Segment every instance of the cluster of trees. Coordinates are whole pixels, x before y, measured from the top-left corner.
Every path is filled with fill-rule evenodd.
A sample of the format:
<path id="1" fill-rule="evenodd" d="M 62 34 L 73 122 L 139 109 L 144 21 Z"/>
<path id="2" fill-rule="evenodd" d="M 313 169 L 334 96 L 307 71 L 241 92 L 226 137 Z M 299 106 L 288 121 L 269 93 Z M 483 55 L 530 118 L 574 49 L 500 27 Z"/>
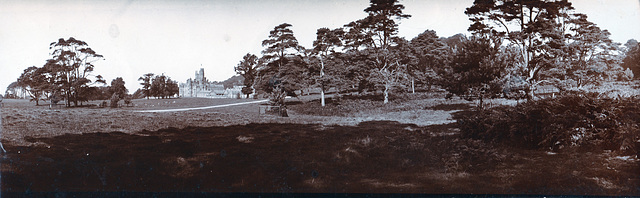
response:
<path id="1" fill-rule="evenodd" d="M 152 73 L 146 73 L 137 80 L 143 81 L 139 84 L 143 86 L 141 90 L 144 98 L 146 96 L 148 100 L 150 96 L 151 97 L 161 98 L 163 99 L 172 97 L 179 93 L 179 87 L 177 81 L 171 80 L 171 78 L 162 74 L 157 76 Z"/>
<path id="2" fill-rule="evenodd" d="M 17 80 L 17 85 L 26 89 L 26 90 L 38 106 L 38 100 L 45 99 L 50 99 L 53 101 L 59 101 L 65 98 L 66 106 L 77 106 L 82 105 L 82 102 L 88 101 L 95 88 L 92 86 L 97 83 L 106 83 L 100 75 L 94 76 L 92 74 L 94 67 L 93 63 L 98 60 L 102 60 L 103 56 L 98 54 L 89 47 L 86 42 L 72 38 L 66 39 L 61 38 L 56 42 L 51 42 L 50 47 L 52 58 L 47 60 L 43 67 L 32 66 L 26 69 Z"/>
<path id="3" fill-rule="evenodd" d="M 436 31 L 428 30 L 410 40 L 398 36 L 398 21 L 412 17 L 403 13 L 404 6 L 396 0 L 371 0 L 370 5 L 364 11 L 368 14 L 365 18 L 354 21 L 336 29 L 318 28 L 312 50 L 299 45 L 288 23 L 276 26 L 262 43 L 262 57 L 246 54 L 234 70 L 245 78 L 243 93 L 248 94 L 258 91 L 269 94 L 274 103 L 283 105 L 284 95 L 295 95 L 293 91 L 312 86 L 320 87 L 324 107 L 324 92 L 331 88 L 340 91 L 381 91 L 384 96 L 384 103 L 389 102 L 389 93 L 395 90 L 409 90 L 415 93 L 416 87 L 429 90 L 432 85 L 438 85 L 453 94 L 470 100 L 501 96 L 533 98 L 536 87 L 542 84 L 552 85 L 563 91 L 607 80 L 629 80 L 634 76 L 619 65 L 629 68 L 638 74 L 638 54 L 639 48 L 628 47 L 624 50 L 609 38 L 610 33 L 587 20 L 586 14 L 577 13 L 567 0 L 512 1 L 508 0 L 476 1 L 464 12 L 471 18 L 470 37 L 459 34 L 446 38 L 437 36 Z"/>
<path id="4" fill-rule="evenodd" d="M 98 54 L 88 46 L 86 42 L 71 37 L 66 40 L 62 38 L 57 41 L 50 44 L 51 56 L 42 67 L 31 66 L 24 70 L 18 79 L 7 88 L 12 90 L 17 87 L 21 87 L 28 93 L 32 100 L 38 105 L 40 100 L 50 100 L 55 103 L 64 100 L 66 106 L 81 106 L 85 102 L 91 100 L 111 100 L 112 106 L 117 105 L 117 102 L 123 99 L 130 101 L 134 96 L 129 95 L 124 81 L 120 76 L 112 80 L 110 86 L 104 86 L 108 85 L 101 75 L 92 75 L 94 67 L 93 62 L 104 59 L 102 55 Z M 143 82 L 144 96 L 152 96 L 162 98 L 175 96 L 179 90 L 177 82 L 164 75 L 156 76 L 150 73 L 140 78 Z"/>

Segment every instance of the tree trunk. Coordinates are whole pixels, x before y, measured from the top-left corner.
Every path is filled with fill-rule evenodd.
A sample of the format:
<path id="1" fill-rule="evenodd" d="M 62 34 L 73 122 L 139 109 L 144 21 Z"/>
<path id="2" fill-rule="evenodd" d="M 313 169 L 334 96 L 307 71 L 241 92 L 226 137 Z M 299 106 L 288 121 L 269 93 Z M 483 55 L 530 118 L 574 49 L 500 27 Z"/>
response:
<path id="1" fill-rule="evenodd" d="M 415 93 L 415 80 L 413 77 L 411 80 L 411 85 L 412 93 L 416 94 Z"/>
<path id="2" fill-rule="evenodd" d="M 70 99 L 70 95 L 68 91 L 65 93 L 66 97 L 66 101 L 65 102 L 67 107 L 70 107 L 71 105 Z"/>
<path id="3" fill-rule="evenodd" d="M 384 104 L 387 104 L 389 101 L 389 91 L 390 87 L 389 85 L 385 85 L 384 94 Z"/>
<path id="4" fill-rule="evenodd" d="M 324 87 L 321 87 L 321 106 L 323 106 L 324 108 L 325 104 L 325 96 Z"/>
<path id="5" fill-rule="evenodd" d="M 325 94 L 324 90 L 325 88 L 323 83 L 321 86 L 321 106 L 324 107 L 325 105 Z M 322 58 L 320 59 L 321 63 L 321 68 L 320 73 L 321 79 L 324 75 L 324 63 Z"/>

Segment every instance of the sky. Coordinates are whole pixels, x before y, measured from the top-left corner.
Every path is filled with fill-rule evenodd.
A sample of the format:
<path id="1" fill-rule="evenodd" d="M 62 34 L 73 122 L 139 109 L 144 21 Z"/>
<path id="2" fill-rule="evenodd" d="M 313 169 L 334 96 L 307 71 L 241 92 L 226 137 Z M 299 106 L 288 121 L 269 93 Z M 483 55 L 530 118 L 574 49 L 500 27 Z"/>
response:
<path id="1" fill-rule="evenodd" d="M 0 94 L 4 94 L 6 87 L 17 79 L 28 66 L 42 66 L 50 57 L 49 44 L 59 39 L 72 37 L 85 42 L 105 59 L 95 62 L 94 75 L 102 75 L 108 82 L 122 76 L 130 93 L 141 87 L 137 78 L 147 73 L 164 74 L 179 82 L 192 78 L 197 70 L 204 68 L 206 78 L 213 81 L 222 81 L 234 75 L 234 68 L 246 53 L 258 54 L 264 49 L 261 44 L 275 26 L 285 22 L 293 25 L 291 29 L 301 45 L 311 49 L 317 28 L 337 28 L 366 16 L 364 10 L 369 4 L 369 0 L 187 0 L 183 1 L 163 0 L 95 0 L 91 1 L 71 0 L 34 0 L 30 1 L 0 0 Z M 470 23 L 463 10 L 472 5 L 473 0 L 399 0 L 406 7 L 404 13 L 412 15 L 410 19 L 404 19 L 400 22 L 398 35 L 410 39 L 427 30 L 435 30 L 438 36 L 446 37 L 459 33 L 470 34 L 466 31 Z M 609 30 L 614 41 L 623 43 L 632 38 L 640 40 L 640 0 L 571 0 L 576 12 L 584 13 L 601 28 Z"/>

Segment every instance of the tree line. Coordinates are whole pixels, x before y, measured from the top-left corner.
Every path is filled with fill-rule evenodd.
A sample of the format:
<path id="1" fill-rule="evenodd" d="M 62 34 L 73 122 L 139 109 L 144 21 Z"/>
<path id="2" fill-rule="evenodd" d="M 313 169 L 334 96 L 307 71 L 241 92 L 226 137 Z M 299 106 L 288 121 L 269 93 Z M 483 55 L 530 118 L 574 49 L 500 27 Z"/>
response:
<path id="1" fill-rule="evenodd" d="M 86 42 L 71 37 L 67 39 L 60 38 L 57 42 L 50 43 L 51 56 L 42 67 L 31 66 L 25 69 L 18 79 L 7 88 L 7 94 L 9 89 L 20 88 L 24 89 L 29 95 L 32 101 L 39 105 L 39 101 L 44 100 L 50 100 L 54 103 L 64 100 L 67 107 L 74 106 L 82 106 L 84 102 L 91 100 L 111 100 L 112 106 L 117 106 L 118 101 L 124 99 L 129 101 L 133 98 L 137 98 L 153 96 L 154 97 L 163 98 L 175 96 L 178 92 L 178 83 L 163 74 L 155 77 L 153 74 L 146 74 L 142 77 L 144 92 L 138 91 L 130 96 L 123 80 L 120 76 L 112 80 L 110 86 L 104 86 L 108 84 L 101 75 L 94 75 L 94 62 L 105 58 L 90 48 Z"/>
<path id="2" fill-rule="evenodd" d="M 274 104 L 284 105 L 284 97 L 306 87 L 318 87 L 321 91 L 321 106 L 325 105 L 324 96 L 326 91 L 332 88 L 341 92 L 357 92 L 378 91 L 384 95 L 384 103 L 389 103 L 389 94 L 394 91 L 413 92 L 417 89 L 427 90 L 436 85 L 455 95 L 471 100 L 480 100 L 490 97 L 535 98 L 535 91 L 539 85 L 551 85 L 562 91 L 575 89 L 609 80 L 631 80 L 634 76 L 640 76 L 639 49 L 632 39 L 623 47 L 609 39 L 610 33 L 588 20 L 587 15 L 576 12 L 568 0 L 538 0 L 530 1 L 508 0 L 476 1 L 464 11 L 472 23 L 469 27 L 470 37 L 460 34 L 449 37 L 439 37 L 434 30 L 427 30 L 410 40 L 397 36 L 399 22 L 412 16 L 403 12 L 405 7 L 396 0 L 371 0 L 369 7 L 363 9 L 367 16 L 334 29 L 324 27 L 318 29 L 311 50 L 300 46 L 291 29 L 292 24 L 284 23 L 276 26 L 262 43 L 263 49 L 261 58 L 248 52 L 234 69 L 245 78 L 243 93 L 248 94 L 256 92 L 269 94 Z"/>
<path id="3" fill-rule="evenodd" d="M 538 0 L 530 1 L 508 0 L 476 1 L 465 10 L 471 22 L 469 27 L 470 37 L 460 33 L 449 37 L 439 37 L 435 31 L 429 29 L 409 40 L 398 36 L 398 23 L 412 16 L 403 12 L 405 7 L 396 0 L 371 0 L 369 7 L 363 9 L 367 16 L 336 28 L 318 28 L 312 49 L 300 46 L 291 28 L 292 24 L 284 23 L 276 26 L 262 42 L 264 49 L 260 56 L 247 53 L 234 69 L 244 78 L 243 93 L 248 95 L 253 93 L 268 94 L 275 104 L 284 105 L 284 96 L 291 95 L 311 87 L 319 88 L 321 92 L 321 105 L 325 106 L 324 93 L 331 89 L 339 93 L 352 92 L 382 92 L 385 104 L 389 102 L 389 94 L 399 92 L 428 90 L 433 86 L 441 87 L 453 95 L 472 100 L 491 97 L 536 98 L 535 91 L 540 85 L 552 85 L 562 92 L 609 80 L 630 80 L 640 75 L 640 46 L 636 40 L 630 40 L 623 46 L 611 40 L 609 31 L 600 28 L 588 19 L 587 15 L 576 12 L 568 0 Z M 107 85 L 101 75 L 93 75 L 94 62 L 104 58 L 82 41 L 71 38 L 61 39 L 50 44 L 52 58 L 46 61 L 45 66 L 27 68 L 16 83 L 27 90 L 33 99 L 64 98 L 67 106 L 80 105 L 85 101 L 112 96 L 115 91 L 95 85 Z M 177 83 L 164 75 L 145 74 L 139 80 L 144 89 L 136 91 L 136 96 L 167 98 L 178 93 Z"/>
<path id="4" fill-rule="evenodd" d="M 141 90 L 142 92 L 142 96 L 147 98 L 152 97 L 161 98 L 163 99 L 172 97 L 179 93 L 179 87 L 177 81 L 171 80 L 171 78 L 163 74 L 159 75 L 155 75 L 152 73 L 147 73 L 140 77 L 137 81 L 143 81 L 139 84 L 143 86 Z"/>

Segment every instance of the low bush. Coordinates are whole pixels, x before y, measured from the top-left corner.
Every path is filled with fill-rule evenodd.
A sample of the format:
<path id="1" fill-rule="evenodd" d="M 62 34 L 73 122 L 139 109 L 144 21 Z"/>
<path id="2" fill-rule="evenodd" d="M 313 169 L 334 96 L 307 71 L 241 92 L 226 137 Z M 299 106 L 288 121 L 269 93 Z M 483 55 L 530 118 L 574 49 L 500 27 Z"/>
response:
<path id="1" fill-rule="evenodd" d="M 457 121 L 464 137 L 482 140 L 519 147 L 556 150 L 569 147 L 595 148 L 618 151 L 627 154 L 636 154 L 639 150 L 638 142 L 640 138 L 640 99 L 634 98 L 610 98 L 594 93 L 571 92 L 572 93 L 554 98 L 537 100 L 523 103 L 513 106 L 501 106 L 469 114 L 465 114 L 454 117 Z"/>
<path id="2" fill-rule="evenodd" d="M 120 99 L 118 95 L 114 93 L 110 99 L 110 107 L 112 108 L 116 108 L 118 107 L 118 103 Z"/>
<path id="3" fill-rule="evenodd" d="M 125 96 L 124 101 L 125 105 L 128 107 L 133 105 L 132 100 L 132 96 L 128 95 L 129 96 Z"/>

